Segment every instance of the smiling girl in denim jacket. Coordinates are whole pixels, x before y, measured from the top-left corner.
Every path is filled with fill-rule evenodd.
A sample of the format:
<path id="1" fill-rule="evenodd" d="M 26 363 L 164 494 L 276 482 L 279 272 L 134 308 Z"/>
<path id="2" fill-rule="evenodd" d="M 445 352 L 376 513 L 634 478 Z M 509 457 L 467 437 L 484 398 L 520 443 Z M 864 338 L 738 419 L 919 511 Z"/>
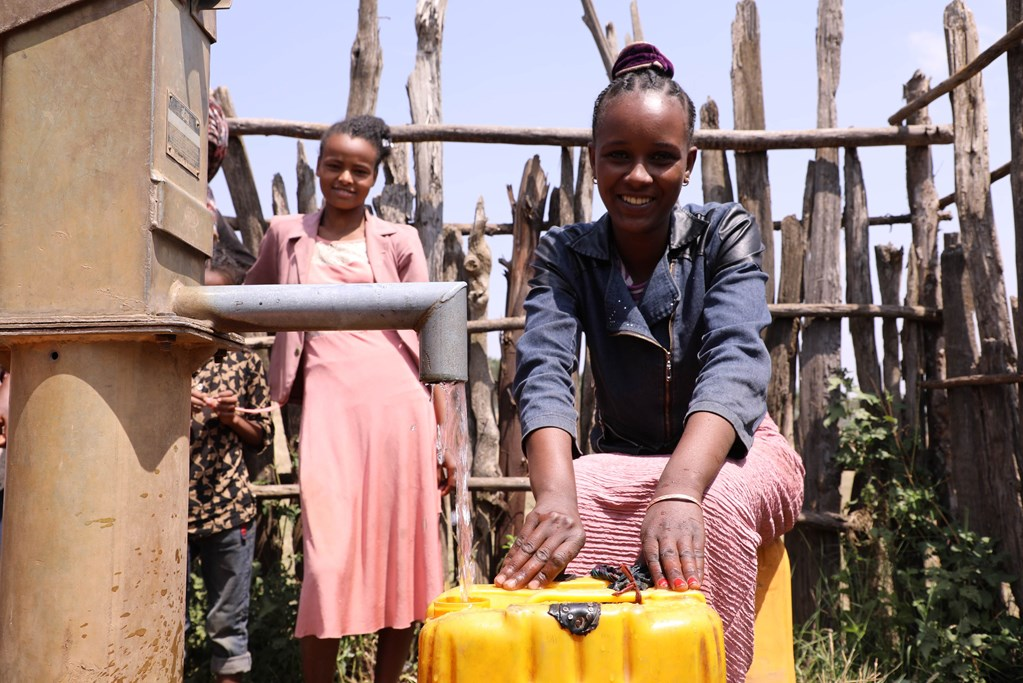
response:
<path id="1" fill-rule="evenodd" d="M 702 589 L 723 620 L 729 682 L 742 681 L 752 659 L 754 604 L 758 547 L 792 528 L 803 501 L 802 462 L 766 414 L 766 390 L 772 367 L 760 333 L 770 321 L 759 257 L 763 247 L 756 220 L 738 204 L 676 205 L 682 187 L 688 184 L 698 151 L 692 144 L 695 109 L 690 99 L 674 80 L 672 63 L 653 45 L 638 43 L 625 47 L 614 66 L 611 83 L 596 99 L 589 152 L 606 215 L 596 222 L 551 229 L 537 247 L 514 388 L 536 504 L 494 582 L 507 588 L 540 588 L 564 571 L 586 574 L 596 564 L 640 561 L 648 566 L 657 589 Z M 584 334 L 595 381 L 597 420 L 590 442 L 597 453 L 578 457 L 573 379 Z"/>

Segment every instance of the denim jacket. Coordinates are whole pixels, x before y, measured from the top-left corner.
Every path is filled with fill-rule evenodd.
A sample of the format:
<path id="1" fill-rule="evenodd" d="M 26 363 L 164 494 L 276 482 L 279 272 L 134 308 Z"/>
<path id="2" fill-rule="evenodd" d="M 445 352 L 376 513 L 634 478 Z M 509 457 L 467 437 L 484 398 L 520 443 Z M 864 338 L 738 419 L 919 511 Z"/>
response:
<path id="1" fill-rule="evenodd" d="M 671 454 L 681 437 L 686 420 L 694 412 L 712 412 L 729 421 L 737 436 L 728 457 L 743 458 L 751 445 L 754 431 L 766 412 L 766 392 L 771 370 L 769 355 L 759 333 L 770 323 L 765 294 L 766 274 L 760 269 L 761 235 L 754 218 L 737 203 L 713 204 L 677 206 L 671 220 L 669 246 L 654 270 L 638 305 L 631 296 L 619 267 L 607 215 L 595 222 L 553 228 L 542 237 L 536 250 L 530 291 L 525 301 L 526 325 L 517 347 L 517 371 L 513 389 L 520 416 L 523 439 L 539 427 L 558 427 L 572 435 L 576 453 L 575 373 L 581 334 L 585 336 L 596 387 L 597 420 L 590 440 L 595 451 L 635 454 Z"/>

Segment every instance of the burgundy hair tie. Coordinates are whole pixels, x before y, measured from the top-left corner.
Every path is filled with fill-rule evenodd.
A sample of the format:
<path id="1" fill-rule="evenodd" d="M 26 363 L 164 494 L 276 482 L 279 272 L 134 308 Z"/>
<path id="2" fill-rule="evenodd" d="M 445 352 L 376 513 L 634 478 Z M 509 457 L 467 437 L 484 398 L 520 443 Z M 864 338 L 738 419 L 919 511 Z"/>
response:
<path id="1" fill-rule="evenodd" d="M 649 43 L 637 42 L 629 45 L 621 50 L 613 67 L 611 73 L 612 78 L 616 78 L 626 73 L 652 67 L 662 70 L 667 78 L 672 78 L 674 74 L 673 64 L 658 48 Z"/>

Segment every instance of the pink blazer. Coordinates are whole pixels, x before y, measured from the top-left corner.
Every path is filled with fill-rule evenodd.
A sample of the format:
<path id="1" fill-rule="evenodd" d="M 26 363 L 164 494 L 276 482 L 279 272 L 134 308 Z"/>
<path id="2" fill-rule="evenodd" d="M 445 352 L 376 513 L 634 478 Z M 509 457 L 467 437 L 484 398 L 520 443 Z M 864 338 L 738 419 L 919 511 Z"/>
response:
<path id="1" fill-rule="evenodd" d="M 255 263 L 246 275 L 245 284 L 308 284 L 316 235 L 322 211 L 310 214 L 277 216 L 272 218 Z M 366 239 L 369 262 L 376 282 L 425 282 L 429 280 L 426 260 L 417 231 L 411 227 L 387 222 L 366 212 Z M 271 355 L 269 377 L 272 399 L 281 404 L 286 403 L 296 385 L 305 337 L 305 332 L 277 332 Z M 413 330 L 399 330 L 399 335 L 417 361 L 419 353 L 418 336 Z M 301 400 L 297 392 L 294 400 Z"/>

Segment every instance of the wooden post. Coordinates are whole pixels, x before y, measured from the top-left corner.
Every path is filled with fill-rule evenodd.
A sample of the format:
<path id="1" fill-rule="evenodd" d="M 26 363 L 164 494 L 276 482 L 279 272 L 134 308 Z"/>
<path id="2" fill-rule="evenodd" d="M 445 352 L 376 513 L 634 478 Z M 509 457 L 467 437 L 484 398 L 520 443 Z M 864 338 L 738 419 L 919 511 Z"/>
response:
<path id="1" fill-rule="evenodd" d="M 875 246 L 880 294 L 884 305 L 898 305 L 904 251 L 889 244 Z M 885 392 L 891 395 L 893 404 L 898 405 L 901 401 L 899 354 L 899 338 L 896 319 L 886 318 L 882 320 L 883 360 L 883 385 Z"/>
<path id="2" fill-rule="evenodd" d="M 926 147 L 906 147 L 906 179 L 912 227 L 912 244 L 909 255 L 905 304 L 911 306 L 921 305 L 933 308 L 941 308 L 940 282 L 938 276 L 937 241 L 939 218 L 938 197 L 933 178 L 931 151 Z M 921 433 L 921 406 L 925 406 L 927 421 L 924 444 L 931 451 L 948 452 L 941 445 L 943 439 L 947 439 L 947 407 L 944 393 L 927 391 L 924 396 L 919 388 L 919 381 L 944 376 L 943 355 L 938 353 L 939 336 L 933 327 L 925 327 L 907 320 L 903 326 L 903 374 L 905 382 L 908 425 L 913 433 Z M 911 101 L 928 90 L 929 80 L 917 70 L 903 88 L 906 101 Z M 932 124 L 926 106 L 908 115 L 907 124 Z"/>
<path id="3" fill-rule="evenodd" d="M 487 333 L 476 333 L 469 336 L 469 380 L 467 388 L 470 433 L 475 437 L 471 474 L 475 477 L 500 477 L 499 448 L 499 430 L 493 403 L 495 387 L 487 355 Z M 505 495 L 497 492 L 475 492 L 474 497 L 473 535 L 476 560 L 485 581 L 492 580 L 503 553 L 503 539 L 498 532 L 506 523 L 506 508 Z M 481 320 L 487 317 L 492 256 L 484 232 L 486 221 L 483 199 L 477 201 L 473 226 L 468 241 L 468 251 L 464 265 L 468 290 L 468 312 L 470 320 Z"/>
<path id="4" fill-rule="evenodd" d="M 978 74 L 952 92 L 955 162 L 956 198 L 967 268 L 974 297 L 979 336 L 982 341 L 978 371 L 985 374 L 1002 374 L 1015 369 L 1014 338 L 1007 316 L 1008 309 L 990 193 L 986 106 L 982 86 L 982 76 Z M 973 424 L 991 426 L 976 437 L 972 453 L 984 454 L 984 464 L 994 476 L 989 482 L 988 494 L 996 503 L 996 517 L 984 520 L 971 513 L 970 522 L 1000 538 L 1010 561 L 1010 570 L 1019 577 L 1023 574 L 1023 502 L 1020 495 L 1020 471 L 1023 467 L 1023 451 L 1020 434 L 1019 393 L 1015 387 L 1000 385 L 977 389 L 976 394 L 985 410 L 982 420 Z M 946 7 L 944 18 L 950 69 L 957 70 L 977 55 L 977 36 L 972 14 L 960 0 L 955 0 Z M 1023 601 L 1023 577 L 1013 584 L 1017 601 Z M 981 449 L 977 439 L 987 441 Z"/>
<path id="5" fill-rule="evenodd" d="M 594 186 L 594 180 L 593 169 L 589 159 L 588 147 L 580 147 L 580 152 L 576 185 L 576 189 L 573 200 L 574 222 L 590 222 L 592 215 L 592 202 Z"/>
<path id="6" fill-rule="evenodd" d="M 303 142 L 299 140 L 297 144 L 296 174 L 297 178 L 297 213 L 312 213 L 318 210 L 316 195 L 316 177 L 314 172 L 307 161 Z"/>
<path id="7" fill-rule="evenodd" d="M 768 328 L 765 342 L 772 358 L 772 375 L 768 390 L 768 412 L 777 423 L 781 432 L 792 444 L 795 440 L 794 423 L 794 405 L 799 323 L 798 319 L 775 319 Z M 779 303 L 800 303 L 802 290 L 803 261 L 806 247 L 806 232 L 802 223 L 793 216 L 785 216 L 781 223 L 781 254 L 782 258 L 778 294 Z"/>
<path id="8" fill-rule="evenodd" d="M 804 328 L 800 356 L 800 405 L 798 425 L 799 443 L 806 471 L 804 508 L 814 512 L 838 512 L 841 506 L 838 487 L 840 474 L 834 462 L 838 445 L 837 425 L 824 425 L 829 406 L 836 397 L 829 390 L 829 382 L 841 372 L 841 321 L 817 318 L 808 322 Z M 818 149 L 815 162 L 814 196 L 808 250 L 803 278 L 806 301 L 811 304 L 841 301 L 839 241 L 841 213 L 837 148 Z M 839 555 L 838 539 L 832 534 L 806 529 L 797 531 L 797 538 L 789 543 L 793 564 L 793 615 L 797 624 L 805 622 L 822 607 L 818 591 L 821 580 L 834 574 L 838 567 Z M 817 47 L 818 75 L 818 127 L 832 127 L 838 124 L 835 97 L 839 78 L 839 63 L 843 29 L 841 0 L 820 0 L 818 10 Z"/>
<path id="9" fill-rule="evenodd" d="M 704 202 L 718 202 L 722 203 L 734 201 L 734 197 L 726 153 L 722 150 L 705 150 L 700 152 L 701 178 Z M 699 108 L 700 130 L 715 130 L 719 128 L 719 112 L 715 101 L 708 97 L 707 102 Z M 768 230 L 767 226 L 761 225 L 762 230 Z"/>
<path id="10" fill-rule="evenodd" d="M 1023 45 L 1018 43 L 1006 51 L 1008 82 L 1010 139 L 1010 180 L 1013 208 L 1016 253 L 1017 291 L 1023 294 Z M 1014 26 L 1023 20 L 1023 0 L 1006 0 L 1007 26 Z M 1023 326 L 1016 315 L 1017 349 L 1023 349 Z M 1023 396 L 1020 401 L 1023 408 Z"/>
<path id="11" fill-rule="evenodd" d="M 553 189 L 550 200 L 549 218 L 552 225 L 567 225 L 573 223 L 574 213 L 573 203 L 574 195 L 573 167 L 574 163 L 572 148 L 567 147 L 561 147 L 561 181 L 559 186 Z"/>
<path id="12" fill-rule="evenodd" d="M 982 76 L 978 74 L 951 93 L 954 133 L 956 200 L 967 267 L 974 290 L 980 338 L 1000 340 L 1013 345 L 1007 315 L 1008 310 L 998 238 L 995 230 L 990 191 L 986 104 L 983 91 Z M 972 14 L 961 0 L 955 0 L 946 7 L 944 21 L 950 68 L 954 72 L 977 54 L 977 36 Z M 1005 356 L 1008 361 L 1015 362 L 1011 347 Z"/>
<path id="13" fill-rule="evenodd" d="M 765 130 L 765 121 L 760 51 L 759 21 L 755 1 L 741 0 L 736 4 L 736 17 L 732 24 L 732 63 L 731 74 L 735 130 Z M 774 255 L 770 187 L 766 152 L 736 152 L 736 178 L 739 201 L 756 219 L 760 227 L 765 250 L 762 257 L 762 266 L 768 277 L 766 285 L 767 303 L 773 303 L 775 299 Z"/>
<path id="14" fill-rule="evenodd" d="M 944 235 L 944 248 L 940 256 L 941 279 L 943 286 L 943 333 L 947 370 L 950 377 L 968 376 L 976 372 L 977 349 L 973 299 L 970 282 L 966 272 L 965 257 L 958 232 Z M 982 494 L 984 484 L 980 468 L 976 467 L 971 456 L 978 453 L 971 429 L 962 425 L 949 430 L 950 446 L 946 460 L 951 510 L 960 519 L 964 511 L 963 501 L 971 508 L 971 518 L 978 515 L 983 519 L 990 519 L 994 516 L 993 500 Z M 965 421 L 971 416 L 975 390 L 971 388 L 950 388 L 946 390 L 950 415 L 957 416 L 958 420 Z"/>
<path id="15" fill-rule="evenodd" d="M 544 208 L 549 188 L 546 176 L 541 167 L 538 155 L 526 162 L 517 198 L 512 196 L 513 236 L 512 257 L 507 270 L 507 291 L 506 316 L 524 316 L 524 300 L 528 291 L 530 266 L 542 228 Z M 504 476 L 522 476 L 527 474 L 527 464 L 521 445 L 521 429 L 511 393 L 516 364 L 516 343 L 522 334 L 522 330 L 505 330 L 501 336 L 501 359 L 498 392 L 500 443 L 500 464 Z M 509 525 L 502 530 L 500 537 L 518 532 L 523 520 L 525 497 L 522 493 L 509 494 Z M 507 189 L 511 197 L 511 186 Z"/>
<path id="16" fill-rule="evenodd" d="M 873 303 L 870 269 L 869 234 L 869 219 L 862 171 L 856 148 L 845 148 L 845 175 L 846 200 L 843 218 L 846 240 L 846 251 L 847 303 Z M 849 326 L 855 358 L 858 384 L 862 391 L 882 396 L 881 369 L 877 357 L 874 319 L 849 319 Z"/>
<path id="17" fill-rule="evenodd" d="M 609 79 L 614 62 L 617 56 L 617 50 L 615 42 L 609 34 L 613 32 L 613 28 L 608 24 L 608 33 L 602 32 L 598 18 L 592 0 L 581 0 L 584 13 L 582 19 L 585 25 L 589 28 L 594 39 Z"/>
<path id="18" fill-rule="evenodd" d="M 413 123 L 434 124 L 441 122 L 441 48 L 447 0 L 418 0 L 415 22 L 418 40 L 415 66 L 407 84 L 412 119 Z M 436 142 L 421 142 L 413 144 L 416 196 L 415 220 L 429 265 L 431 280 L 440 280 L 443 263 L 443 168 L 442 145 Z"/>
<path id="19" fill-rule="evenodd" d="M 267 225 L 262 212 L 256 184 L 254 179 L 244 143 L 240 137 L 232 134 L 229 139 L 227 154 L 221 167 L 235 208 L 236 226 L 241 233 L 243 243 L 252 254 L 258 254 L 261 241 Z M 226 117 L 233 118 L 237 115 L 228 88 L 221 86 L 216 89 L 215 94 L 222 106 Z"/>
<path id="20" fill-rule="evenodd" d="M 382 52 L 380 43 L 377 0 L 360 0 L 359 4 L 357 33 L 351 49 L 349 89 L 346 117 L 358 115 L 370 115 L 375 112 L 382 69 Z"/>
<path id="21" fill-rule="evenodd" d="M 391 153 L 382 165 L 385 177 L 385 185 L 380 195 L 374 198 L 373 204 L 378 214 L 386 220 L 401 224 L 411 224 L 413 220 L 414 193 L 410 185 L 408 161 L 408 144 L 404 143 L 394 144 Z"/>
<path id="22" fill-rule="evenodd" d="M 290 213 L 287 200 L 286 191 L 283 178 L 280 173 L 275 173 L 272 182 L 272 197 L 271 201 L 273 214 L 276 216 Z"/>

